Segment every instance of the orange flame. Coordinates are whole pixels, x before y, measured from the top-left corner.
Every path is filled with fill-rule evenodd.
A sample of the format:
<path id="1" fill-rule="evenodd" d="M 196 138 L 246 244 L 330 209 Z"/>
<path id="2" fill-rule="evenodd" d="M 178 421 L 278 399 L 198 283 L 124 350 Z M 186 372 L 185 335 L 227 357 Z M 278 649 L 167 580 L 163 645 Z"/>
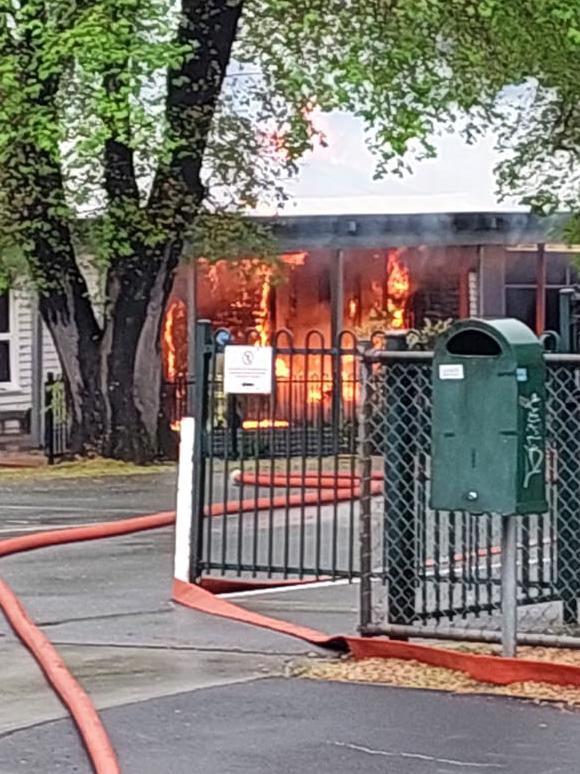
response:
<path id="1" fill-rule="evenodd" d="M 258 339 L 255 346 L 268 346 L 270 337 L 269 305 L 271 289 L 271 278 L 272 272 L 270 268 L 264 266 L 263 273 L 263 278 L 259 304 L 256 314 L 256 328 L 258 332 Z"/>
<path id="2" fill-rule="evenodd" d="M 306 252 L 292 252 L 290 253 L 286 253 L 281 256 L 282 262 L 289 266 L 293 267 L 299 267 L 304 266 L 305 260 L 307 255 Z"/>
<path id="3" fill-rule="evenodd" d="M 356 317 L 358 312 L 358 303 L 357 299 L 353 297 L 349 300 L 347 305 L 349 318 L 353 321 Z"/>
<path id="4" fill-rule="evenodd" d="M 184 303 L 180 299 L 173 301 L 166 313 L 162 338 L 163 344 L 165 366 L 167 379 L 171 381 L 179 375 L 179 365 L 183 365 L 178 362 L 178 337 L 176 334 L 176 330 L 178 322 L 186 317 L 186 308 Z"/>
<path id="5" fill-rule="evenodd" d="M 187 366 L 187 309 L 185 303 L 178 298 L 171 303 L 166 313 L 162 333 L 162 347 L 164 358 L 165 378 L 170 382 L 175 382 L 176 396 L 184 401 L 186 386 L 179 381 L 179 377 L 185 375 Z M 179 432 L 181 424 L 180 419 L 176 419 L 169 425 L 174 432 Z"/>
<path id="6" fill-rule="evenodd" d="M 357 378 L 356 361 L 354 355 L 342 355 L 341 372 L 341 379 L 342 395 L 343 401 L 349 403 L 358 400 L 359 394 L 359 383 Z"/>
<path id="7" fill-rule="evenodd" d="M 290 370 L 288 365 L 282 356 L 277 356 L 275 363 L 275 374 L 277 378 L 282 379 L 288 379 L 290 376 Z"/>
<path id="8" fill-rule="evenodd" d="M 245 420 L 242 425 L 243 429 L 250 430 L 277 428 L 287 428 L 290 423 L 286 420 L 277 420 L 264 419 L 260 420 Z"/>
<path id="9" fill-rule="evenodd" d="M 389 327 L 396 329 L 403 329 L 406 325 L 406 306 L 410 291 L 409 269 L 400 261 L 397 251 L 389 251 L 387 261 L 387 311 L 389 318 Z"/>

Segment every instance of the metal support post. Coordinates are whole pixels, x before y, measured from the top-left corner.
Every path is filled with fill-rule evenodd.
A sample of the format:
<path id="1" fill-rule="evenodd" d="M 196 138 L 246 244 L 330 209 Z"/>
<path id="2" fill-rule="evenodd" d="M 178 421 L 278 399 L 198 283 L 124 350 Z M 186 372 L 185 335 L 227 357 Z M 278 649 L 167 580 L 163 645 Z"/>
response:
<path id="1" fill-rule="evenodd" d="M 334 256 L 334 260 L 331 266 L 331 335 L 332 337 L 331 346 L 336 346 L 338 338 L 344 327 L 344 250 L 337 250 Z"/>
<path id="2" fill-rule="evenodd" d="M 536 278 L 536 310 L 535 321 L 536 333 L 539 337 L 545 331 L 546 325 L 546 260 L 545 245 L 541 242 L 537 247 Z"/>
<path id="3" fill-rule="evenodd" d="M 565 353 L 572 353 L 572 343 L 571 328 L 572 324 L 571 317 L 571 312 L 572 302 L 576 292 L 571 288 L 564 288 L 559 291 L 559 328 L 561 343 L 561 351 Z"/>
<path id="4" fill-rule="evenodd" d="M 32 443 L 35 448 L 43 448 L 43 418 L 44 412 L 43 389 L 43 325 L 39 307 L 39 301 L 37 297 L 32 302 L 32 358 L 31 381 L 32 403 L 30 432 L 32 437 Z"/>
<path id="5" fill-rule="evenodd" d="M 188 359 L 187 378 L 187 414 L 193 416 L 194 412 L 195 400 L 195 379 L 196 335 L 197 313 L 197 259 L 193 257 L 188 267 L 187 278 L 187 338 L 188 346 L 187 355 Z"/>
<path id="6" fill-rule="evenodd" d="M 515 658 L 517 646 L 517 516 L 502 517 L 501 554 L 501 599 L 502 621 L 502 653 L 503 657 Z"/>
<path id="7" fill-rule="evenodd" d="M 359 452 L 361 481 L 360 486 L 360 566 L 361 570 L 360 589 L 360 630 L 363 635 L 366 629 L 372 622 L 372 552 L 371 489 L 372 467 L 371 444 L 371 418 L 372 414 L 370 377 L 372 372 L 372 366 L 362 358 L 361 367 L 361 379 L 362 383 L 359 422 Z"/>
<path id="8" fill-rule="evenodd" d="M 342 375 L 341 363 L 342 359 L 341 352 L 342 347 L 341 336 L 344 325 L 344 253 L 341 249 L 336 254 L 336 259 L 331 270 L 331 346 L 334 351 L 332 358 L 333 388 L 331 400 L 332 422 L 335 429 L 340 426 L 341 415 Z"/>
<path id="9" fill-rule="evenodd" d="M 207 429 L 209 402 L 209 379 L 210 367 L 213 349 L 213 335 L 210 320 L 201 320 L 196 323 L 195 384 L 195 426 L 193 464 L 191 540 L 191 563 L 190 582 L 195 583 L 201 574 L 203 543 L 203 531 L 206 483 Z"/>
<path id="10" fill-rule="evenodd" d="M 49 465 L 53 465 L 55 461 L 54 426 L 54 388 L 55 380 L 53 372 L 47 373 L 47 381 L 44 390 L 45 420 L 44 425 L 44 446 Z"/>

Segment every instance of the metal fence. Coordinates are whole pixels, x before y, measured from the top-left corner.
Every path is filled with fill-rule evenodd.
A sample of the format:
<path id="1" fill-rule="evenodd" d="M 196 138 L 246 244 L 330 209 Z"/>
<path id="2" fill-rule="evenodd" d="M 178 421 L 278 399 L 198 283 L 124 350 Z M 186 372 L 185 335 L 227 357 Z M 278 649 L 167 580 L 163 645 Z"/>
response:
<path id="1" fill-rule="evenodd" d="M 500 515 L 436 511 L 429 508 L 431 453 L 431 354 L 374 352 L 364 357 L 361 435 L 361 568 L 361 629 L 366 634 L 425 635 L 493 640 L 500 625 Z M 518 597 L 521 632 L 578 636 L 578 598 L 580 594 L 580 356 L 547 355 L 548 373 L 547 465 L 548 513 L 518 517 Z M 373 479 L 380 481 L 378 497 L 372 492 Z"/>
<path id="2" fill-rule="evenodd" d="M 358 571 L 358 509 L 357 500 L 359 363 L 355 336 L 344 332 L 332 347 L 318 331 L 309 332 L 298 346 L 289 330 L 272 334 L 274 388 L 270 396 L 225 395 L 223 388 L 223 330 L 214 334 L 206 323 L 198 326 L 196 374 L 199 378 L 195 403 L 197 409 L 194 494 L 194 535 L 192 578 L 204 573 L 258 577 L 353 577 Z"/>
<path id="3" fill-rule="evenodd" d="M 70 440 L 71 416 L 69 402 L 64 381 L 61 375 L 49 373 L 44 388 L 44 452 L 50 465 L 71 455 Z M 193 381 L 181 376 L 172 380 L 162 382 L 159 420 L 158 449 L 159 458 L 177 460 L 180 419 L 188 414 L 188 408 Z"/>
<path id="4" fill-rule="evenodd" d="M 58 460 L 64 458 L 69 454 L 70 426 L 67 394 L 64 381 L 61 375 L 56 376 L 52 373 L 48 373 L 44 389 L 44 449 L 49 464 L 53 464 Z"/>

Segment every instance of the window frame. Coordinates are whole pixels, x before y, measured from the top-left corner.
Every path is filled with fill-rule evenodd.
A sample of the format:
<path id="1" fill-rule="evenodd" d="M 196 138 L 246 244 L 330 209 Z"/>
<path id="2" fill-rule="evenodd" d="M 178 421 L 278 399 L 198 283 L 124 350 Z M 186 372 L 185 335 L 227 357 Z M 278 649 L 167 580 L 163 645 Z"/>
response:
<path id="1" fill-rule="evenodd" d="M 8 317 L 8 322 L 9 330 L 6 332 L 0 332 L 0 341 L 8 341 L 9 355 L 10 381 L 0 381 L 0 392 L 20 392 L 18 366 L 18 359 L 16 355 L 17 343 L 17 318 L 16 307 L 18 302 L 14 293 L 11 290 L 7 291 L 9 308 Z"/>

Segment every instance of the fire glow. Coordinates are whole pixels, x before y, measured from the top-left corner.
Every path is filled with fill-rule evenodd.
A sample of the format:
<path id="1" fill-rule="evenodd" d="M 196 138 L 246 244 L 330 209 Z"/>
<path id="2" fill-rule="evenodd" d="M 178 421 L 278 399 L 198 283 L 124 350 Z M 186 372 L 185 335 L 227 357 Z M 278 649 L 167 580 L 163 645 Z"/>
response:
<path id="1" fill-rule="evenodd" d="M 270 316 L 269 312 L 271 291 L 272 271 L 269 267 L 264 267 L 263 274 L 262 285 L 260 295 L 259 307 L 256 316 L 256 329 L 258 333 L 258 339 L 255 346 L 268 346 L 270 342 Z"/>
<path id="2" fill-rule="evenodd" d="M 185 375 L 181 370 L 186 363 L 187 355 L 187 342 L 181 334 L 181 330 L 186 330 L 187 311 L 185 305 L 181 300 L 177 299 L 170 304 L 166 314 L 162 334 L 162 349 L 164 357 L 164 369 L 166 381 L 175 383 L 175 399 L 178 404 L 185 404 L 187 385 L 179 379 Z M 174 432 L 179 432 L 181 424 L 180 419 L 174 419 L 169 425 Z"/>
<path id="3" fill-rule="evenodd" d="M 357 360 L 348 350 L 356 344 L 345 332 L 341 340 L 348 351 L 341 355 L 337 373 L 330 356 L 319 352 L 330 344 L 331 297 L 323 273 L 331 270 L 322 262 L 320 272 L 315 274 L 310 254 L 301 250 L 281 255 L 276 264 L 249 257 L 236 262 L 199 260 L 197 265 L 198 289 L 198 318 L 212 319 L 214 326 L 230 330 L 234 342 L 251 342 L 257 346 L 288 348 L 289 352 L 276 355 L 274 366 L 276 419 L 262 419 L 253 402 L 241 401 L 242 418 L 241 427 L 245 430 L 263 430 L 289 427 L 290 416 L 306 420 L 320 411 L 326 418 L 331 407 L 334 393 L 338 392 L 345 410 L 351 410 L 359 395 Z M 363 337 L 368 329 L 403 330 L 409 327 L 413 316 L 410 272 L 402 251 L 391 249 L 369 256 L 369 272 L 351 268 L 351 279 L 344 305 L 344 326 Z M 186 405 L 187 345 L 187 323 L 186 290 L 183 282 L 169 303 L 162 330 L 161 341 L 165 381 L 175 383 L 175 401 L 170 411 L 179 412 Z M 174 430 L 179 430 L 179 421 L 171 423 Z M 318 352 L 305 355 L 309 346 Z M 284 331 L 275 338 L 275 331 Z"/>
<path id="4" fill-rule="evenodd" d="M 387 263 L 387 310 L 389 327 L 393 329 L 403 329 L 407 327 L 406 312 L 407 304 L 410 293 L 410 282 L 408 269 L 400 259 L 398 251 L 394 250 L 388 252 Z"/>
<path id="5" fill-rule="evenodd" d="M 271 420 L 267 419 L 257 420 L 249 419 L 251 420 L 245 420 L 242 424 L 243 429 L 248 430 L 256 430 L 278 428 L 288 428 L 290 423 L 286 420 Z"/>
<path id="6" fill-rule="evenodd" d="M 186 316 L 186 308 L 184 303 L 178 299 L 171 303 L 166 313 L 162 337 L 163 339 L 163 345 L 165 372 L 166 379 L 173 382 L 179 375 L 180 360 L 179 355 L 181 354 L 180 337 L 177 329 L 179 322 L 185 320 Z"/>

